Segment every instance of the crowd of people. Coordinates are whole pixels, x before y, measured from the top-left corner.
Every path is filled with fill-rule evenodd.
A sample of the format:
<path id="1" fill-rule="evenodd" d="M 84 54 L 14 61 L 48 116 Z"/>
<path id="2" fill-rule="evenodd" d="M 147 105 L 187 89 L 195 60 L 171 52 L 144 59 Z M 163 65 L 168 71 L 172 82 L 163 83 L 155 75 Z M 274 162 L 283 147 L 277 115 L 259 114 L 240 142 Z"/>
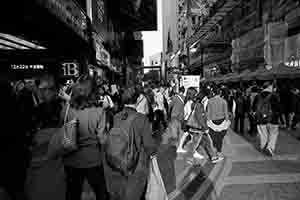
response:
<path id="1" fill-rule="evenodd" d="M 295 129 L 300 119 L 300 98 L 298 89 L 279 88 L 274 84 L 266 82 L 260 86 L 253 84 L 244 90 L 231 88 L 224 85 L 206 84 L 196 88 L 187 88 L 181 87 L 177 89 L 169 85 L 157 84 L 137 85 L 133 87 L 123 88 L 117 85 L 110 85 L 106 83 L 99 84 L 92 78 L 87 75 L 79 78 L 74 85 L 62 86 L 52 75 L 45 75 L 28 84 L 21 80 L 11 85 L 8 81 L 0 81 L 3 94 L 1 99 L 2 111 L 1 120 L 3 127 L 0 137 L 0 153 L 2 160 L 0 174 L 0 188 L 4 189 L 12 200 L 39 199 L 34 194 L 30 193 L 30 185 L 25 187 L 28 176 L 28 169 L 32 167 L 32 162 L 38 158 L 47 163 L 62 163 L 64 174 L 62 181 L 66 186 L 65 193 L 58 199 L 77 200 L 81 199 L 86 179 L 98 199 L 123 200 L 137 200 L 144 199 L 146 194 L 150 160 L 154 157 L 163 157 L 167 151 L 184 154 L 190 150 L 195 159 L 203 159 L 207 158 L 213 163 L 223 162 L 224 156 L 222 152 L 223 140 L 231 126 L 238 134 L 248 134 L 255 137 L 258 132 L 261 150 L 272 156 L 274 155 L 276 142 L 280 128 L 286 128 Z M 52 135 L 56 134 L 57 129 L 62 125 L 67 112 L 67 121 L 75 118 L 78 122 L 78 131 L 77 139 L 78 149 L 55 159 L 47 157 L 47 147 Z M 117 162 L 115 158 L 116 152 L 126 154 L 128 160 Z M 192 140 L 197 145 L 191 151 L 187 146 Z M 54 199 L 51 195 L 45 195 L 44 199 Z M 129 135 L 127 141 L 122 134 Z M 174 175 L 164 179 L 175 179 Z M 57 169 L 52 169 L 55 175 Z M 46 139 L 39 139 L 47 135 Z M 168 163 L 174 165 L 173 160 Z M 162 169 L 163 179 L 165 174 Z M 45 183 L 52 180 L 44 180 Z M 127 144 L 121 143 L 126 140 Z"/>

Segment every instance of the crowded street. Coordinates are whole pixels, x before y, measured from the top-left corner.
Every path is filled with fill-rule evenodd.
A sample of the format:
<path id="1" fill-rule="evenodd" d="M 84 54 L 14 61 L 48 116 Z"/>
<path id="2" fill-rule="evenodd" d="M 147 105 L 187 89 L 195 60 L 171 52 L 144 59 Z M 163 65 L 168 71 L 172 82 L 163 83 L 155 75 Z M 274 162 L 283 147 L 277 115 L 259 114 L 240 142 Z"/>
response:
<path id="1" fill-rule="evenodd" d="M 20 0 L 4 2 L 0 7 L 0 124 L 0 200 L 300 200 L 300 0 L 87 0 Z"/>

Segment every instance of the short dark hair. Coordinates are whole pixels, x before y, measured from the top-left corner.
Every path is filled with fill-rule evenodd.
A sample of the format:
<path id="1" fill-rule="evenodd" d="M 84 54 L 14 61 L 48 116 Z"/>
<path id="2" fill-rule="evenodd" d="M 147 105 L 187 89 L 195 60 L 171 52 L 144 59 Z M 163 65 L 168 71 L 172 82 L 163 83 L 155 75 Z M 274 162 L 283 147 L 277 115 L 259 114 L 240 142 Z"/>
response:
<path id="1" fill-rule="evenodd" d="M 82 110 L 83 109 L 96 106 L 97 105 L 96 94 L 96 83 L 93 78 L 87 75 L 86 75 L 77 80 L 77 82 L 72 88 L 71 105 L 73 108 Z"/>
<path id="2" fill-rule="evenodd" d="M 179 89 L 179 93 L 180 92 L 184 93 L 185 91 L 185 87 L 183 86 L 182 85 Z"/>
<path id="3" fill-rule="evenodd" d="M 129 87 L 129 88 L 125 90 L 122 94 L 122 100 L 123 104 L 132 105 L 132 104 L 136 104 L 137 102 L 137 100 L 140 94 L 136 88 L 134 87 Z"/>

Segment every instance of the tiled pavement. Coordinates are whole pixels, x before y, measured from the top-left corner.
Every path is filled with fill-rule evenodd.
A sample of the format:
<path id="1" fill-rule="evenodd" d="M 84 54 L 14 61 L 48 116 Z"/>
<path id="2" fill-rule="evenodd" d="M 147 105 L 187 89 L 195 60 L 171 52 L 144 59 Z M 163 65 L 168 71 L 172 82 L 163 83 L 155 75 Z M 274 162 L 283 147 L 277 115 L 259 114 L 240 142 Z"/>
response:
<path id="1" fill-rule="evenodd" d="M 188 167 L 184 162 L 187 163 L 191 156 L 190 152 L 186 156 L 179 155 L 174 166 L 181 165 L 191 170 L 182 170 L 177 172 L 177 182 L 177 189 L 169 195 L 170 199 L 183 200 L 190 199 L 197 200 L 201 199 L 224 200 L 230 200 L 234 199 L 243 200 L 286 200 L 300 199 L 300 142 L 286 132 L 281 130 L 277 144 L 276 155 L 272 158 L 265 155 L 257 149 L 258 145 L 258 138 L 242 137 L 232 132 L 228 133 L 224 140 L 224 153 L 226 157 L 225 161 L 216 165 L 209 164 L 209 161 L 200 161 L 199 165 L 195 164 Z M 182 173 L 186 173 L 185 178 L 181 179 Z M 178 184 L 183 181 L 185 184 Z"/>
<path id="2" fill-rule="evenodd" d="M 266 156 L 256 149 L 258 143 L 255 138 L 248 137 L 244 138 L 232 132 L 228 133 L 224 140 L 224 152 L 226 159 L 222 162 L 215 165 L 210 163 L 207 159 L 201 160 L 194 160 L 190 151 L 186 154 L 173 155 L 175 150 L 163 154 L 159 161 L 164 180 L 169 194 L 169 200 L 202 200 L 206 199 L 211 200 L 230 200 L 234 199 L 241 200 L 271 200 L 300 199 L 300 142 L 282 130 L 277 143 L 276 155 L 272 158 Z M 46 184 L 43 188 L 47 188 L 47 191 L 40 190 L 40 196 L 36 192 L 38 191 L 31 191 L 35 196 L 50 197 L 54 197 L 50 193 L 59 188 L 63 190 L 63 184 L 60 180 L 63 175 L 54 168 L 49 169 L 48 163 L 45 170 L 52 171 L 56 178 L 51 175 L 40 168 L 35 167 L 31 174 L 35 181 L 31 183 L 41 187 Z M 193 142 L 187 146 L 189 150 L 193 149 Z M 39 176 L 40 172 L 46 176 Z M 50 180 L 45 183 L 45 179 Z M 59 182 L 62 186 L 58 187 Z M 89 195 L 85 192 L 84 196 Z M 86 199 L 95 199 L 87 197 Z M 171 163 L 175 163 L 174 167 Z M 48 191 L 49 195 L 45 195 Z"/>

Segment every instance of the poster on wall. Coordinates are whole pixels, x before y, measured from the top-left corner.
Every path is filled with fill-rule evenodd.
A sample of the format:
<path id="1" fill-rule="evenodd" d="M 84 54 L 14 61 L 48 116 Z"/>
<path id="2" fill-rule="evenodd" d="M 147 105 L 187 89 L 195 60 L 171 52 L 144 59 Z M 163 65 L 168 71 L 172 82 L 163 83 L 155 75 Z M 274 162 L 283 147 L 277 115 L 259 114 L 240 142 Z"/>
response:
<path id="1" fill-rule="evenodd" d="M 187 89 L 190 87 L 193 87 L 197 89 L 198 91 L 200 86 L 200 82 L 201 76 L 199 75 L 188 75 L 186 76 L 182 76 L 182 86 L 186 87 L 184 88 Z"/>

